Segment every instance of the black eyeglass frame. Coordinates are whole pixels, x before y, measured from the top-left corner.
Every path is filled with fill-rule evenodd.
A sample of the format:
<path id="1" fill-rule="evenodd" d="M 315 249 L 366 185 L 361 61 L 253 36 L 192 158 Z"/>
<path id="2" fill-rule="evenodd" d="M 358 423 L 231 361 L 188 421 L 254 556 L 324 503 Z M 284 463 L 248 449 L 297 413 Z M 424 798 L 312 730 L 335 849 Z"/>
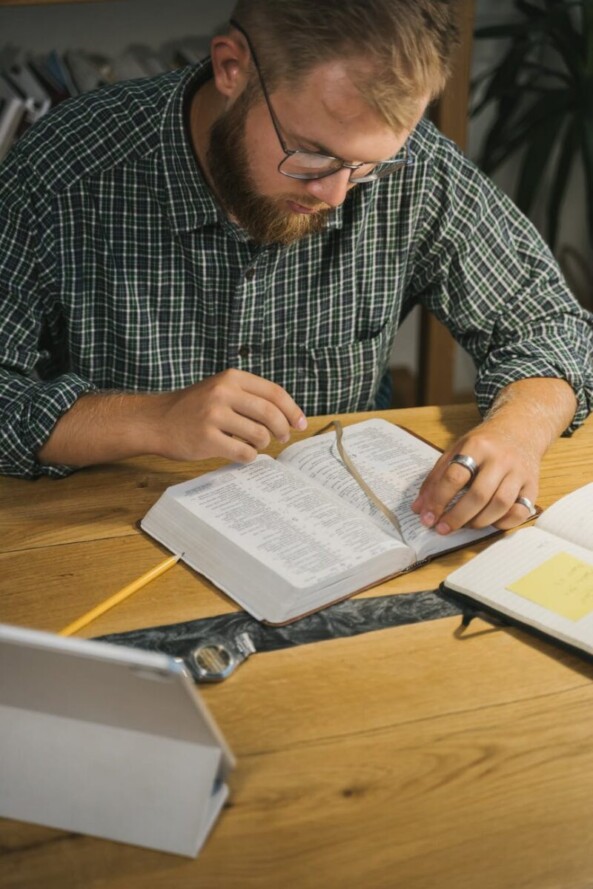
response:
<path id="1" fill-rule="evenodd" d="M 318 152 L 305 151 L 298 149 L 289 149 L 282 135 L 279 121 L 274 111 L 258 59 L 249 35 L 236 20 L 230 19 L 229 24 L 241 33 L 245 39 L 251 55 L 258 77 L 264 98 L 279 142 L 285 156 L 278 166 L 278 172 L 289 178 L 308 181 L 322 179 L 333 175 L 345 168 L 350 170 L 350 181 L 356 183 L 370 182 L 385 177 L 413 164 L 413 157 L 406 143 L 403 147 L 404 156 L 398 159 L 394 158 L 374 163 L 375 168 L 389 164 L 389 169 L 375 170 L 367 175 L 355 178 L 352 171 L 374 164 L 367 162 L 351 163 L 337 157 Z M 300 173 L 288 172 L 282 168 L 286 161 L 298 155 L 320 158 L 339 165 L 322 172 Z"/>

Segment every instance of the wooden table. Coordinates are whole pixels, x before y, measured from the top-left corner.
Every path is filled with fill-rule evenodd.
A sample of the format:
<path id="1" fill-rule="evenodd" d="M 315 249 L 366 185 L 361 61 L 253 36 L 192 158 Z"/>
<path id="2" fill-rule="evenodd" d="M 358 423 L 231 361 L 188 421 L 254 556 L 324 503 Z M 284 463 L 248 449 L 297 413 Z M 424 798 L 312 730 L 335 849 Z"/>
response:
<path id="1" fill-rule="evenodd" d="M 35 889 L 170 889 L 179 885 L 199 889 L 400 889 L 582 889 L 593 886 L 593 666 L 518 633 L 475 622 L 462 640 L 453 636 L 459 620 L 450 618 L 254 656 L 227 682 L 201 692 L 239 760 L 231 779 L 232 798 L 196 861 L 7 820 L 0 821 L 0 887 Z M 161 559 L 159 547 L 137 531 L 135 523 L 168 485 L 216 465 L 174 464 L 161 459 L 145 458 L 81 472 L 61 482 L 0 479 L 0 621 L 55 631 Z M 196 618 L 232 610 L 233 604 L 181 564 L 86 629 L 92 635 Z M 593 419 L 571 439 L 559 440 L 545 460 L 539 502 L 544 508 L 573 488 L 593 479 Z M 384 412 L 386 418 L 402 423 L 442 447 L 476 421 L 475 409 L 469 406 Z M 479 545 L 387 583 L 370 594 L 398 593 L 435 587 L 447 573 L 478 550 Z"/>

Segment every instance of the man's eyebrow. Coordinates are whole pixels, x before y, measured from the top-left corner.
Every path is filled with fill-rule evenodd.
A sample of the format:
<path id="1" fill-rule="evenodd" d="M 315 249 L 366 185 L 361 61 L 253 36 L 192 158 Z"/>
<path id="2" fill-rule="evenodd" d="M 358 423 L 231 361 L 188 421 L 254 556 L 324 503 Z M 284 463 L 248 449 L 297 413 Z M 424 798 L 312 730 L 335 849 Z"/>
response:
<path id="1" fill-rule="evenodd" d="M 306 145 L 308 150 L 312 150 L 333 157 L 338 157 L 326 146 L 318 142 L 307 137 L 303 137 L 294 133 L 287 133 L 288 136 L 294 140 L 295 144 L 302 146 L 304 150 Z"/>

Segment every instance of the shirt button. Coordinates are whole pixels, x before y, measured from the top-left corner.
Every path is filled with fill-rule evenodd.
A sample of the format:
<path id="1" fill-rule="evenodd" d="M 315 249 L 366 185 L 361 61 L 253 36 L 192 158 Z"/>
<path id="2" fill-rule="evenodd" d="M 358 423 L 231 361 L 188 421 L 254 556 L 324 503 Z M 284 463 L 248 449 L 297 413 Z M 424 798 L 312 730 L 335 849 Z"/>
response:
<path id="1" fill-rule="evenodd" d="M 250 268 L 248 269 L 247 269 L 244 276 L 246 280 L 251 280 L 254 278 L 256 274 L 256 270 L 254 268 Z"/>
<path id="2" fill-rule="evenodd" d="M 242 345 L 240 348 L 238 353 L 241 358 L 248 358 L 250 354 L 250 347 L 247 345 Z"/>

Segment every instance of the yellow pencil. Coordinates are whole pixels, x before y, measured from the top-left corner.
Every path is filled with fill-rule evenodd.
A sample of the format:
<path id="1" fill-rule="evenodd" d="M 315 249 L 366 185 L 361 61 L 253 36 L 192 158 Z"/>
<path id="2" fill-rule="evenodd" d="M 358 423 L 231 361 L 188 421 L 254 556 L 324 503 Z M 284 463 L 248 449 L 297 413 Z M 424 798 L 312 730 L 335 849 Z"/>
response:
<path id="1" fill-rule="evenodd" d="M 89 623 L 165 572 L 179 561 L 182 555 L 174 555 L 166 559 L 101 603 L 59 631 L 60 636 L 70 636 Z"/>

